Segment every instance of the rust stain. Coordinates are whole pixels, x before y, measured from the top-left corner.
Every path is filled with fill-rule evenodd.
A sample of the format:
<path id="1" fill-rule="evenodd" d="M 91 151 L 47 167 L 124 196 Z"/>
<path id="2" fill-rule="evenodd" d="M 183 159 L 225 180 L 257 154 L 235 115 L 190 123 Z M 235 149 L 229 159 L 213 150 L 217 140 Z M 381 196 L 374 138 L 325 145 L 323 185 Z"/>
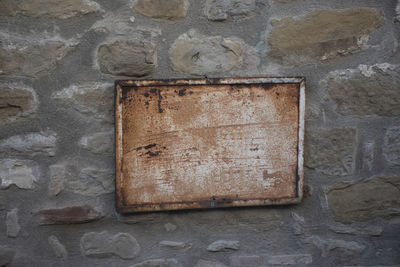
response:
<path id="1" fill-rule="evenodd" d="M 283 83 L 275 82 L 275 78 L 256 78 L 250 79 L 163 80 L 159 81 L 118 81 L 120 98 L 116 97 L 116 126 L 117 146 L 116 151 L 120 156 L 116 156 L 117 174 L 117 200 L 118 210 L 122 212 L 132 212 L 198 208 L 209 208 L 256 205 L 272 205 L 298 202 L 303 178 L 298 172 L 300 110 L 299 105 L 301 79 L 282 78 Z"/>

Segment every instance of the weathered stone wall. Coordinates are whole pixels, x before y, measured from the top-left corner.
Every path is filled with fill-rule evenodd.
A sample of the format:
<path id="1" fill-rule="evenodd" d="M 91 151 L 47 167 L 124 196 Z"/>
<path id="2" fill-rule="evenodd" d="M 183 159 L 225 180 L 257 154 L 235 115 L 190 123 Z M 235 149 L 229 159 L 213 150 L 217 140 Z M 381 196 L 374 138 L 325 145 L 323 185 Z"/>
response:
<path id="1" fill-rule="evenodd" d="M 0 0 L 0 266 L 128 266 L 400 266 L 400 3 L 388 0 L 317 1 L 313 0 L 122 0 Z M 127 216 L 117 215 L 114 205 L 113 81 L 117 79 L 204 77 L 305 76 L 307 80 L 306 94 L 305 197 L 301 204 L 288 206 L 155 213 Z"/>

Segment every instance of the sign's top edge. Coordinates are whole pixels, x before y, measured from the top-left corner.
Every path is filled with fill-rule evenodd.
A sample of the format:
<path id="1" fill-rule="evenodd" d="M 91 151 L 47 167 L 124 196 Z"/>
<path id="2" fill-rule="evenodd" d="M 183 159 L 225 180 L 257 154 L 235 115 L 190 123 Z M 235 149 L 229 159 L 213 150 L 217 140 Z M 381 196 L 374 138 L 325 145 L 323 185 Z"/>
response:
<path id="1" fill-rule="evenodd" d="M 191 85 L 213 85 L 236 84 L 243 84 L 282 83 L 301 83 L 305 81 L 305 77 L 255 77 L 251 78 L 220 78 L 186 79 L 162 79 L 140 80 L 119 80 L 115 81 L 115 85 L 118 85 L 123 87 L 128 86 L 168 86 Z"/>

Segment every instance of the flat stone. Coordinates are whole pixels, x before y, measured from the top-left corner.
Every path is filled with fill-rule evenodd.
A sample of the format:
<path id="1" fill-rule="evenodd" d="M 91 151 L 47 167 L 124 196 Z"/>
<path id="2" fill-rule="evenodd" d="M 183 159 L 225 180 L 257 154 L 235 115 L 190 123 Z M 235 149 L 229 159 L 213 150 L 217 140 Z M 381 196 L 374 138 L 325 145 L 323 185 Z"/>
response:
<path id="1" fill-rule="evenodd" d="M 0 266 L 6 266 L 6 265 L 11 263 L 13 259 L 15 254 L 15 250 L 12 249 L 4 246 L 0 246 Z"/>
<path id="2" fill-rule="evenodd" d="M 72 108 L 89 118 L 98 120 L 110 123 L 114 123 L 114 114 L 113 107 L 114 109 L 113 98 L 113 85 L 109 83 L 83 83 L 79 85 L 72 85 L 52 94 L 52 98 L 56 100 L 64 108 Z"/>
<path id="3" fill-rule="evenodd" d="M 38 155 L 43 155 L 54 156 L 56 152 L 56 145 L 57 137 L 54 132 L 48 131 L 49 132 L 31 133 L 20 135 L 12 136 L 0 142 L 0 152 L 7 153 L 14 153 L 16 152 L 23 155 L 30 154 L 33 156 Z"/>
<path id="4" fill-rule="evenodd" d="M 103 19 L 97 20 L 90 29 L 97 33 L 103 34 L 107 33 L 111 34 L 110 40 L 116 40 L 113 38 L 119 38 L 122 36 L 129 36 L 129 38 L 156 43 L 158 42 L 158 38 L 162 33 L 161 28 L 154 25 L 141 25 L 138 23 L 133 23 L 131 20 L 132 16 L 128 19 L 123 16 L 117 12 L 115 13 L 109 13 L 104 14 Z"/>
<path id="5" fill-rule="evenodd" d="M 381 226 L 374 225 L 370 225 L 360 229 L 357 231 L 362 234 L 366 234 L 372 236 L 381 236 L 383 232 L 383 227 Z"/>
<path id="6" fill-rule="evenodd" d="M 53 251 L 57 258 L 67 259 L 68 255 L 68 253 L 64 245 L 60 242 L 56 236 L 52 235 L 48 237 L 48 242 Z"/>
<path id="7" fill-rule="evenodd" d="M 372 170 L 375 158 L 375 151 L 376 145 L 375 147 L 375 142 L 366 142 L 363 146 L 363 151 L 362 164 L 363 168 L 370 171 Z"/>
<path id="8" fill-rule="evenodd" d="M 123 259 L 133 259 L 138 255 L 140 251 L 140 247 L 138 243 L 135 238 L 131 235 L 127 233 L 118 233 L 114 235 L 109 234 L 106 230 L 102 232 L 92 232 L 84 234 L 80 242 L 82 254 L 88 257 L 102 258 L 106 258 L 114 256 L 117 256 Z"/>
<path id="9" fill-rule="evenodd" d="M 133 9 L 138 13 L 147 17 L 162 19 L 176 19 L 185 18 L 186 14 L 189 7 L 189 0 L 135 0 L 133 5 Z"/>
<path id="10" fill-rule="evenodd" d="M 34 189 L 38 181 L 39 175 L 39 169 L 37 165 L 32 161 L 28 160 L 8 159 L 3 159 L 5 160 L 0 160 L 0 189 L 8 189 L 11 185 L 15 185 L 19 188 L 24 189 Z"/>
<path id="11" fill-rule="evenodd" d="M 329 230 L 330 230 L 338 234 L 342 234 L 355 235 L 357 234 L 375 236 L 379 236 L 383 233 L 383 228 L 380 226 L 374 225 L 370 225 L 363 227 L 352 227 L 347 225 L 339 224 L 329 225 Z"/>
<path id="12" fill-rule="evenodd" d="M 110 131 L 102 132 L 95 133 L 91 135 L 87 135 L 82 137 L 79 142 L 79 146 L 84 149 L 88 150 L 91 152 L 98 154 L 112 154 L 114 150 L 114 132 L 115 131 L 111 130 Z"/>
<path id="13" fill-rule="evenodd" d="M 99 220 L 105 216 L 102 213 L 96 210 L 92 207 L 88 205 L 82 206 L 75 206 L 62 208 L 41 210 L 37 214 L 40 220 L 41 225 L 66 224 L 77 224 L 90 222 Z"/>
<path id="14" fill-rule="evenodd" d="M 228 267 L 225 264 L 218 262 L 206 260 L 200 259 L 196 264 L 194 267 Z"/>
<path id="15" fill-rule="evenodd" d="M 114 170 L 108 169 L 102 169 L 94 167 L 88 167 L 81 170 L 79 174 L 79 179 L 74 179 L 68 180 L 66 186 L 68 190 L 73 192 L 79 194 L 87 196 L 98 196 L 114 192 L 115 188 L 115 179 Z"/>
<path id="16" fill-rule="evenodd" d="M 234 266 L 262 266 L 262 257 L 261 257 L 257 255 L 236 255 L 231 257 L 231 265 Z"/>
<path id="17" fill-rule="evenodd" d="M 317 247 L 321 250 L 321 256 L 323 257 L 327 257 L 330 252 L 337 251 L 341 253 L 339 254 L 346 255 L 356 255 L 360 254 L 365 250 L 366 246 L 354 241 L 347 241 L 336 239 L 323 239 L 318 236 L 313 236 L 309 238 L 308 237 L 308 241 L 315 245 Z"/>
<path id="18" fill-rule="evenodd" d="M 159 244 L 162 247 L 167 247 L 173 249 L 187 249 L 191 247 L 192 245 L 189 243 L 173 241 L 164 240 L 166 241 L 160 241 Z"/>
<path id="19" fill-rule="evenodd" d="M 278 255 L 270 256 L 268 259 L 268 264 L 275 265 L 287 265 L 302 266 L 307 265 L 312 263 L 312 255 L 310 254 L 291 254 L 287 255 Z"/>
<path id="20" fill-rule="evenodd" d="M 400 127 L 390 127 L 386 132 L 384 139 L 383 152 L 384 158 L 388 165 L 391 166 L 399 166 L 400 164 Z"/>
<path id="21" fill-rule="evenodd" d="M 164 219 L 163 214 L 159 213 L 138 213 L 133 215 L 125 214 L 118 214 L 118 221 L 119 221 L 126 224 L 147 224 L 156 222 L 161 221 Z"/>
<path id="22" fill-rule="evenodd" d="M 227 240 L 218 240 L 208 245 L 207 250 L 211 252 L 224 252 L 233 250 L 237 250 L 240 248 L 239 241 Z"/>
<path id="23" fill-rule="evenodd" d="M 97 12 L 101 11 L 100 5 L 94 1 L 88 0 L 53 0 L 49 1 L 35 0 L 21 0 L 17 1 L 9 0 L 2 0 L 0 3 L 0 16 L 14 16 L 21 15 L 31 17 L 48 17 L 52 18 L 65 19 L 76 16 L 81 15 L 85 15 L 90 13 Z"/>
<path id="24" fill-rule="evenodd" d="M 9 212 L 7 212 L 6 218 L 7 236 L 10 237 L 17 237 L 21 229 L 21 228 L 18 221 L 18 210 L 16 207 Z"/>
<path id="25" fill-rule="evenodd" d="M 326 79 L 326 91 L 329 99 L 335 103 L 337 112 L 342 115 L 362 116 L 373 115 L 395 117 L 400 115 L 400 91 L 397 89 L 400 82 L 400 65 L 394 65 L 385 63 L 369 66 L 365 65 L 361 65 L 356 69 L 350 69 L 333 71 L 329 73 Z"/>
<path id="26" fill-rule="evenodd" d="M 396 22 L 400 22 L 400 1 L 398 0 L 396 5 L 395 12 L 395 16 L 394 21 Z"/>
<path id="27" fill-rule="evenodd" d="M 37 110 L 39 104 L 37 95 L 34 90 L 23 85 L 0 84 L 0 123 L 11 122 L 34 116 Z"/>
<path id="28" fill-rule="evenodd" d="M 377 176 L 372 178 L 352 183 L 337 183 L 328 192 L 327 197 L 330 209 L 333 211 L 335 220 L 345 223 L 350 223 L 354 221 L 365 221 L 377 218 L 388 218 L 400 214 L 400 200 L 399 196 L 400 178 L 399 176 Z"/>
<path id="29" fill-rule="evenodd" d="M 97 55 L 98 55 L 98 62 L 101 72 L 114 75 L 138 77 L 148 76 L 154 72 L 157 65 L 157 52 L 153 43 L 147 41 L 135 40 L 119 40 L 108 44 L 103 44 L 99 47 Z"/>
<path id="30" fill-rule="evenodd" d="M 267 38 L 269 45 L 268 56 L 275 58 L 289 64 L 300 65 L 307 64 L 318 61 L 325 60 L 357 52 L 361 50 L 366 45 L 370 33 L 384 25 L 384 20 L 383 13 L 377 10 L 370 8 L 351 8 L 345 9 L 318 10 L 312 11 L 303 16 L 295 18 L 288 17 L 278 20 L 272 20 L 273 31 Z"/>
<path id="31" fill-rule="evenodd" d="M 355 166 L 354 159 L 355 161 L 356 139 L 356 130 L 353 128 L 344 128 L 338 129 L 327 130 L 323 129 L 311 130 L 307 130 L 305 136 L 305 166 L 311 169 L 315 169 L 316 171 L 327 175 L 344 176 L 353 174 Z"/>
<path id="32" fill-rule="evenodd" d="M 168 258 L 170 259 L 153 259 L 144 261 L 130 266 L 131 267 L 179 267 L 183 266 L 179 264 L 177 260 L 173 258 Z"/>
<path id="33" fill-rule="evenodd" d="M 49 73 L 55 69 L 59 61 L 63 59 L 74 47 L 61 41 L 54 41 L 45 40 L 41 41 L 33 41 L 28 44 L 21 43 L 0 47 L 0 78 L 2 75 L 13 76 L 23 76 L 31 78 L 38 78 L 45 75 L 49 75 Z"/>
<path id="34" fill-rule="evenodd" d="M 239 39 L 233 38 L 225 38 L 221 36 L 209 36 L 203 35 L 194 30 L 190 30 L 190 31 L 179 36 L 174 42 L 169 51 L 170 60 L 171 60 L 173 68 L 177 71 L 193 75 L 200 75 L 221 73 L 231 70 L 239 65 L 242 61 L 244 48 L 242 43 Z"/>
<path id="35" fill-rule="evenodd" d="M 329 226 L 329 230 L 330 230 L 338 234 L 344 234 L 355 235 L 357 232 L 358 231 L 354 228 L 350 226 L 341 224 L 334 224 Z"/>
<path id="36" fill-rule="evenodd" d="M 63 164 L 54 164 L 49 167 L 49 174 L 50 172 L 48 191 L 50 196 L 56 196 L 61 192 L 62 192 L 65 187 L 66 177 L 68 177 L 68 172 L 67 167 Z"/>
<path id="37" fill-rule="evenodd" d="M 227 19 L 230 17 L 237 18 L 237 17 L 241 18 L 245 18 L 255 13 L 257 7 L 255 0 L 207 0 L 205 6 L 205 14 L 209 20 L 216 21 L 222 21 Z"/>

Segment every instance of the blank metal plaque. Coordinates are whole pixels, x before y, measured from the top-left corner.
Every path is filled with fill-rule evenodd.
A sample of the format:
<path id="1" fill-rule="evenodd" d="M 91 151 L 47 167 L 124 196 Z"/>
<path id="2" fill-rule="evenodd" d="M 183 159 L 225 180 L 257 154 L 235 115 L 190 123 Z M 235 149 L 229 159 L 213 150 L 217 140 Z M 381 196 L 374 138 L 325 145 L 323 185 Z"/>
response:
<path id="1" fill-rule="evenodd" d="M 287 204 L 300 202 L 302 195 L 303 173 L 304 97 L 304 78 L 257 78 L 231 79 L 222 79 L 162 80 L 116 81 L 115 111 L 116 121 L 116 184 L 117 208 L 119 212 L 131 212 L 224 207 Z"/>

